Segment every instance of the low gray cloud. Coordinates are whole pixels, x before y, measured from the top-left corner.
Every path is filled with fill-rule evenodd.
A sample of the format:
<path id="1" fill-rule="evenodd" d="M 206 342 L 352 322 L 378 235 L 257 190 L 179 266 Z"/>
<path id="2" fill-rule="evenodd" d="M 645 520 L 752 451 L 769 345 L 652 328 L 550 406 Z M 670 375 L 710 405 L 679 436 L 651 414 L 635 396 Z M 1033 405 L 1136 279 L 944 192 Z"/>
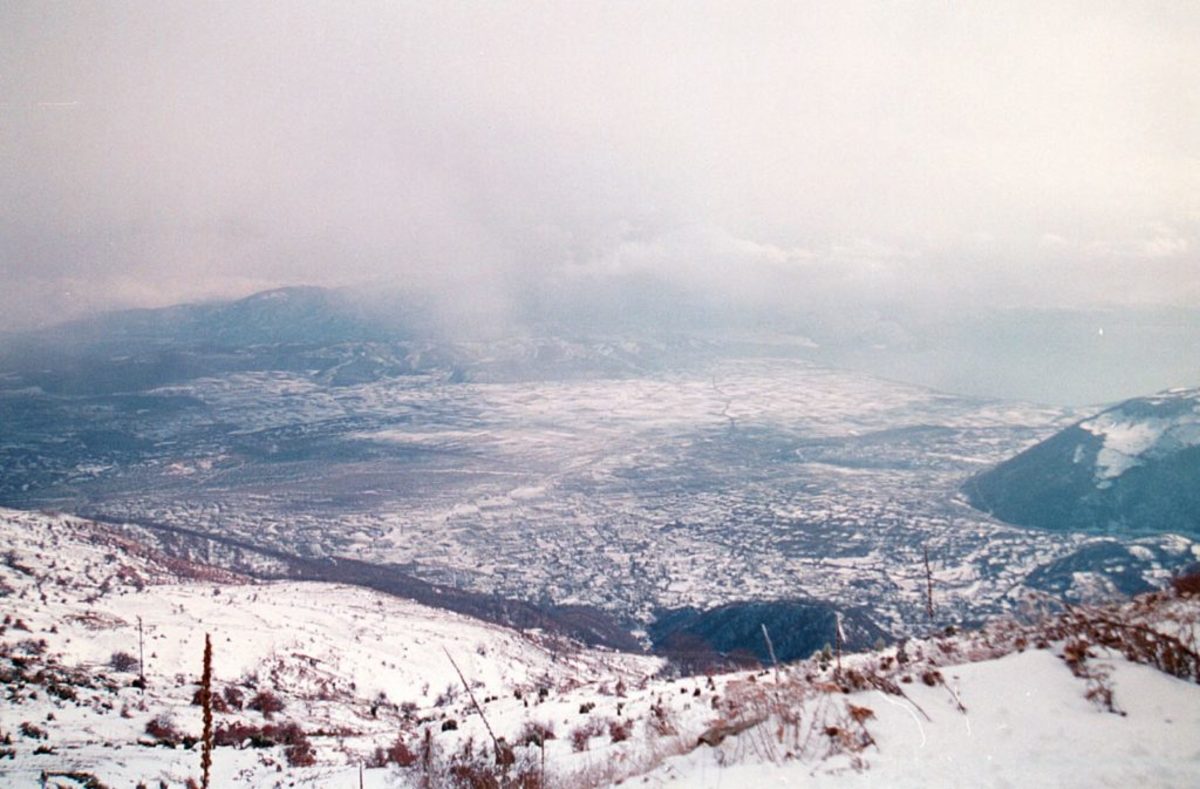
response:
<path id="1" fill-rule="evenodd" d="M 501 322 L 533 304 L 607 294 L 606 308 L 621 309 L 621 289 L 653 282 L 701 302 L 779 313 L 816 308 L 940 310 L 1015 307 L 1200 304 L 1200 106 L 1191 98 L 1200 76 L 1200 12 L 1188 3 L 1004 3 L 990 9 L 943 3 L 702 3 L 428 4 L 306 3 L 6 3 L 0 18 L 0 328 L 25 327 L 100 308 L 238 295 L 278 284 L 397 285 L 436 294 L 463 314 Z"/>

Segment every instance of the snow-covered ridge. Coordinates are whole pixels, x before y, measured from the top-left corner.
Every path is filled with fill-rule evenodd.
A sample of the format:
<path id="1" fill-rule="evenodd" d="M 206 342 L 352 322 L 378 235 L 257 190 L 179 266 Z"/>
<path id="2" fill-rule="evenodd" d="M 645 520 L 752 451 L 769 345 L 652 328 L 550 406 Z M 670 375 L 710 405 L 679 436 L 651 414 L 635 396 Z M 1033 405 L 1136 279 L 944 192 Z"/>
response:
<path id="1" fill-rule="evenodd" d="M 1103 442 L 1095 461 L 1096 479 L 1100 482 L 1117 478 L 1132 468 L 1190 447 L 1200 446 L 1200 389 L 1175 389 L 1151 397 L 1128 401 L 1079 423 L 1079 427 L 1100 438 Z"/>

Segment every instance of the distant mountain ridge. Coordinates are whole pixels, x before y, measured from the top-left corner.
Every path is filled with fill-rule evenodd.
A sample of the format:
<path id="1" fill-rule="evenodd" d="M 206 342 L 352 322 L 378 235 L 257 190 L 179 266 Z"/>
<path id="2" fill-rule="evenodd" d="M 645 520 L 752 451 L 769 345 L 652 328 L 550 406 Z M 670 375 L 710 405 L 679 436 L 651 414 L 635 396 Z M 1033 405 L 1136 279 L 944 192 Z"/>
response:
<path id="1" fill-rule="evenodd" d="M 76 340 L 91 345 L 122 345 L 128 348 L 163 347 L 233 348 L 278 343 L 304 344 L 401 339 L 408 335 L 400 315 L 374 314 L 344 291 L 310 286 L 292 286 L 263 291 L 237 300 L 183 304 L 163 308 L 117 311 L 74 321 L 35 333 L 40 340 Z"/>
<path id="2" fill-rule="evenodd" d="M 1174 532 L 1200 537 L 1200 389 L 1173 389 L 1156 395 L 1128 400 L 1078 423 L 966 482 L 963 489 L 972 505 L 1010 523 L 1047 529 L 1104 532 Z"/>
<path id="3" fill-rule="evenodd" d="M 268 290 L 234 301 L 189 304 L 109 313 L 7 338 L 0 346 L 0 390 L 38 389 L 50 394 L 97 395 L 138 392 L 200 378 L 249 371 L 307 371 L 335 387 L 416 374 L 433 374 L 453 380 L 534 380 L 643 373 L 666 362 L 704 356 L 711 344 L 689 336 L 628 337 L 516 332 L 509 336 L 479 338 L 444 334 L 429 305 L 394 293 L 369 294 L 307 286 Z"/>

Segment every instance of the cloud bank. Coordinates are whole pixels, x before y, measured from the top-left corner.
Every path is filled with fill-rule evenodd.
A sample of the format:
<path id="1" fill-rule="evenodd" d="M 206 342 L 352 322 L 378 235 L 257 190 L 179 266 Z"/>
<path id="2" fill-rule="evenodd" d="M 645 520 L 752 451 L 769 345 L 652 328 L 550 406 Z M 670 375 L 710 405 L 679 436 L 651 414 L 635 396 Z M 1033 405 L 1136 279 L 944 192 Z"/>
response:
<path id="1" fill-rule="evenodd" d="M 785 315 L 814 308 L 944 311 L 1017 307 L 1200 304 L 1200 50 L 1200 11 L 1188 3 L 1004 3 L 991 8 L 942 3 L 291 3 L 6 3 L 0 15 L 0 330 L 41 324 L 89 310 L 243 294 L 274 285 L 301 283 L 416 288 L 493 321 L 538 309 L 622 311 L 656 288 L 725 309 Z"/>

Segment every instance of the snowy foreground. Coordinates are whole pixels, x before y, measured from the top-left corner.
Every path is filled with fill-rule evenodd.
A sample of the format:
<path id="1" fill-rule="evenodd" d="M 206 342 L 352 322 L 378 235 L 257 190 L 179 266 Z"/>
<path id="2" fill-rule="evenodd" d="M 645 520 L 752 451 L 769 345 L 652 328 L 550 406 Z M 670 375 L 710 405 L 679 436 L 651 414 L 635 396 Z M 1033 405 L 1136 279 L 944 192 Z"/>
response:
<path id="1" fill-rule="evenodd" d="M 1194 658 L 1200 598 L 1173 592 L 1024 625 L 1003 621 L 977 633 L 933 637 L 867 655 L 809 661 L 783 669 L 675 679 L 657 658 L 590 650 L 536 633 L 520 633 L 353 587 L 314 584 L 253 582 L 217 569 L 166 558 L 101 526 L 72 518 L 0 510 L 0 537 L 8 548 L 0 565 L 0 690 L 0 786 L 183 786 L 200 776 L 201 707 L 194 705 L 205 632 L 212 636 L 217 737 L 211 786 L 401 787 L 423 785 L 603 786 L 617 782 L 653 786 L 1200 786 L 1200 666 Z M 138 617 L 144 634 L 145 688 L 138 688 Z M 487 724 L 500 742 L 501 766 Z"/>

